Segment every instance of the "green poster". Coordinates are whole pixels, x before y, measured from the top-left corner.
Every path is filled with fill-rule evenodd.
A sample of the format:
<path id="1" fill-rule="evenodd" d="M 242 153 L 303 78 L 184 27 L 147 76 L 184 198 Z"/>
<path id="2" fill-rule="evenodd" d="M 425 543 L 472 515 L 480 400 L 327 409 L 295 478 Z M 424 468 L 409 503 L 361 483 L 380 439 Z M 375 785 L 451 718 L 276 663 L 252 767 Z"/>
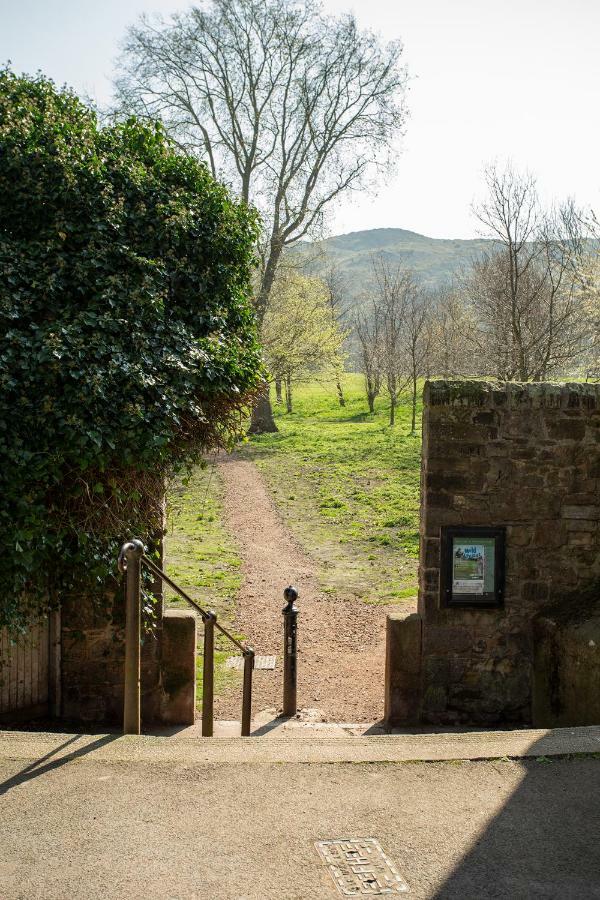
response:
<path id="1" fill-rule="evenodd" d="M 461 540 L 455 540 L 453 550 L 453 566 L 452 587 L 453 593 L 462 594 L 484 594 L 485 556 L 485 547 L 481 544 L 475 544 Z"/>
<path id="2" fill-rule="evenodd" d="M 460 595 L 468 594 L 477 595 L 493 592 L 495 588 L 494 570 L 495 538 L 477 538 L 470 540 L 464 537 L 453 539 L 452 578 L 452 593 Z"/>

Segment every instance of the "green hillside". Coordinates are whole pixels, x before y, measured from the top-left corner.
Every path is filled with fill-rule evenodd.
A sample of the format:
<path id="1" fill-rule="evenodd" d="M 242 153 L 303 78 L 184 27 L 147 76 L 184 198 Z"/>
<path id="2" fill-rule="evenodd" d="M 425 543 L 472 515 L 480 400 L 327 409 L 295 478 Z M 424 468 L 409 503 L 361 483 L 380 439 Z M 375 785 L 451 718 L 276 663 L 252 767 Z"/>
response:
<path id="1" fill-rule="evenodd" d="M 367 288 L 371 278 L 373 254 L 382 254 L 393 262 L 402 263 L 414 269 L 428 286 L 437 287 L 449 282 L 454 274 L 491 245 L 491 241 L 480 239 L 464 240 L 436 239 L 398 228 L 387 228 L 362 231 L 331 237 L 317 243 L 303 243 L 294 251 L 306 257 L 308 268 L 318 275 L 333 265 L 339 268 L 343 275 L 351 295 L 358 296 Z"/>

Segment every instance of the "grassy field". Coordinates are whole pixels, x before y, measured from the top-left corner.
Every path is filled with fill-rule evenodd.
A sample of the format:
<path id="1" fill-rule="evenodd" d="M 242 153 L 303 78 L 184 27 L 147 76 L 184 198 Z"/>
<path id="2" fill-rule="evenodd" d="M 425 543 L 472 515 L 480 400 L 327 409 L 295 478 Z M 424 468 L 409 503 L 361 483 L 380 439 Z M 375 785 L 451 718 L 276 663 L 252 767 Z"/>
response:
<path id="1" fill-rule="evenodd" d="M 374 415 L 369 415 L 360 375 L 346 375 L 344 383 L 346 407 L 339 406 L 333 384 L 323 383 L 296 387 L 292 415 L 275 405 L 278 433 L 253 437 L 245 442 L 241 451 L 246 458 L 253 459 L 266 478 L 278 507 L 301 542 L 318 562 L 323 590 L 333 593 L 352 593 L 371 603 L 391 603 L 416 596 L 420 454 L 420 422 L 415 436 L 410 434 L 410 410 L 408 405 L 402 405 L 397 414 L 397 424 L 391 429 L 388 424 L 388 409 L 383 399 L 379 402 Z"/>

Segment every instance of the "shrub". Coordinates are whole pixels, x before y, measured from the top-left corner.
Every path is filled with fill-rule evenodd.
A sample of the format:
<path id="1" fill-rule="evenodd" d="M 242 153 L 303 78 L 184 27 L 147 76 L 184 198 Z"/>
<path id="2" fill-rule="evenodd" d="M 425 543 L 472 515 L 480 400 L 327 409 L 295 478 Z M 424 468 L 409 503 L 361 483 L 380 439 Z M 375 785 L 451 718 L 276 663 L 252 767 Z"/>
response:
<path id="1" fill-rule="evenodd" d="M 0 577 L 3 590 L 0 625 L 17 626 L 65 592 L 104 590 L 120 542 L 129 535 L 149 536 L 160 526 L 161 484 L 174 470 L 198 458 L 203 449 L 230 441 L 243 407 L 261 380 L 261 367 L 250 300 L 250 278 L 258 227 L 256 213 L 234 200 L 202 164 L 176 151 L 158 125 L 152 129 L 135 120 L 101 129 L 94 114 L 69 90 L 59 90 L 45 77 L 18 77 L 5 68 L 0 71 Z"/>

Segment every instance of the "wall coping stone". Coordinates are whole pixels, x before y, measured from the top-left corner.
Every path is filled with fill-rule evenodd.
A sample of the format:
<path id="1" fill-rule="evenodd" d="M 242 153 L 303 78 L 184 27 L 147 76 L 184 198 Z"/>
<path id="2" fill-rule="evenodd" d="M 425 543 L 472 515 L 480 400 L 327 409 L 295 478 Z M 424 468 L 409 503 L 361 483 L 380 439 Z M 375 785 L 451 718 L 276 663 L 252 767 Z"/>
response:
<path id="1" fill-rule="evenodd" d="M 394 611 L 387 613 L 386 619 L 393 621 L 404 621 L 413 617 L 419 619 L 421 618 L 420 614 L 413 610 L 414 611 Z"/>
<path id="2" fill-rule="evenodd" d="M 168 618 L 168 619 L 191 618 L 195 619 L 198 615 L 192 609 L 180 608 L 170 608 L 163 611 L 163 619 Z"/>
<path id="3" fill-rule="evenodd" d="M 516 409 L 525 407 L 534 408 L 564 408 L 584 406 L 591 409 L 600 408 L 600 384 L 568 382 L 557 383 L 541 382 L 531 382 L 525 383 L 492 381 L 435 379 L 426 381 L 424 388 L 423 401 L 425 407 L 445 406 L 486 407 L 498 407 Z"/>

